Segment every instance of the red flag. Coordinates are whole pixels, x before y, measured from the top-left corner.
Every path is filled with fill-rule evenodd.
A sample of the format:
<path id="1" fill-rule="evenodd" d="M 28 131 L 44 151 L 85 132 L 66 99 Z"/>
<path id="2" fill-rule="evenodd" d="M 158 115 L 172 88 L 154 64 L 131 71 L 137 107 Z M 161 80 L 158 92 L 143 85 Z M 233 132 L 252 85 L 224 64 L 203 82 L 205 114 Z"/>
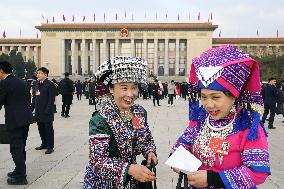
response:
<path id="1" fill-rule="evenodd" d="M 4 39 L 5 37 L 6 39 L 6 32 L 4 30 L 2 35 Z"/>
<path id="2" fill-rule="evenodd" d="M 75 20 L 75 16 L 73 14 L 72 18 L 72 22 L 76 21 Z"/>
<path id="3" fill-rule="evenodd" d="M 178 22 L 180 20 L 179 13 L 178 15 Z"/>
<path id="4" fill-rule="evenodd" d="M 259 31 L 257 29 L 257 37 L 259 37 Z"/>
<path id="5" fill-rule="evenodd" d="M 200 11 L 198 14 L 198 21 L 200 21 Z"/>
<path id="6" fill-rule="evenodd" d="M 83 18 L 83 23 L 85 21 L 86 17 L 84 15 Z"/>
<path id="7" fill-rule="evenodd" d="M 65 15 L 63 14 L 62 18 L 65 23 L 66 20 Z"/>
<path id="8" fill-rule="evenodd" d="M 116 22 L 118 20 L 118 16 L 116 12 L 116 18 L 115 16 Z"/>
<path id="9" fill-rule="evenodd" d="M 105 21 L 105 12 L 104 14 L 104 23 Z"/>
<path id="10" fill-rule="evenodd" d="M 55 21 L 55 19 L 53 15 L 53 24 Z"/>
<path id="11" fill-rule="evenodd" d="M 221 37 L 221 28 L 219 32 L 219 37 Z"/>
<path id="12" fill-rule="evenodd" d="M 279 37 L 279 33 L 277 28 L 277 39 Z"/>
<path id="13" fill-rule="evenodd" d="M 96 19 L 95 14 L 94 12 L 94 17 L 93 18 L 95 23 Z"/>

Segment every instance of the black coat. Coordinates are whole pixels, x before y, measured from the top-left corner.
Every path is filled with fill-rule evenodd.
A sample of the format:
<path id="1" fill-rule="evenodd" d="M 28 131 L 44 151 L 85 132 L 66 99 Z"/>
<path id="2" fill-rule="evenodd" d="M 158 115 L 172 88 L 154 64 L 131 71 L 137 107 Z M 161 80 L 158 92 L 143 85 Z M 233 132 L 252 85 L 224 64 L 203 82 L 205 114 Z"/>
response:
<path id="1" fill-rule="evenodd" d="M 26 82 L 17 78 L 12 75 L 10 75 L 0 82 L 0 110 L 4 104 L 5 110 L 5 125 L 6 123 L 8 129 L 16 128 L 25 126 L 30 124 L 33 123 L 33 118 L 30 106 L 28 95 L 29 91 Z"/>
<path id="2" fill-rule="evenodd" d="M 62 96 L 62 101 L 64 104 L 68 104 L 71 105 L 72 103 L 74 90 L 74 82 L 70 79 L 67 77 L 66 77 L 60 81 L 58 85 L 58 90 L 59 92 Z"/>
<path id="3" fill-rule="evenodd" d="M 44 83 L 40 83 L 39 81 L 36 82 L 35 87 L 35 93 L 34 98 L 33 109 L 35 109 L 35 118 L 36 122 L 49 122 L 54 121 L 54 114 L 53 107 L 55 99 L 56 93 L 56 88 L 55 86 L 50 80 L 46 79 L 42 82 Z"/>
<path id="4" fill-rule="evenodd" d="M 276 102 L 278 97 L 278 91 L 276 87 L 272 85 L 268 84 L 263 88 L 262 93 L 262 94 L 264 102 L 265 105 L 274 106 L 276 106 Z"/>

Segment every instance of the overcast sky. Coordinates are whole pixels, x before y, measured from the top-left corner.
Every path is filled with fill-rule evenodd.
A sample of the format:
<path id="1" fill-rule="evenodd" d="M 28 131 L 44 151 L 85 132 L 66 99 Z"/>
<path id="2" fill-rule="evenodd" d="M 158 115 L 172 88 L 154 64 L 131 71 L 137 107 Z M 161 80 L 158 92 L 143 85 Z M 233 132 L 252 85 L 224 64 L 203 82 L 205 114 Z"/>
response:
<path id="1" fill-rule="evenodd" d="M 96 23 L 104 22 L 104 12 L 106 19 L 105 23 L 121 22 L 207 22 L 210 13 L 212 12 L 213 19 L 212 23 L 218 25 L 218 29 L 213 33 L 213 37 L 217 37 L 221 29 L 221 37 L 257 37 L 257 29 L 260 37 L 276 37 L 277 29 L 279 32 L 279 37 L 284 37 L 284 0 L 170 0 L 119 0 L 47 0 L 43 1 L 39 0 L 4 0 L 0 2 L 0 25 L 1 39 L 3 31 L 5 31 L 7 38 L 19 38 L 21 33 L 21 38 L 35 38 L 38 31 L 33 27 L 45 22 L 48 17 L 50 24 L 53 16 L 55 19 L 55 23 L 63 23 L 62 17 L 63 13 L 67 20 L 66 23 L 72 23 L 72 16 L 75 15 L 75 22 L 81 23 L 84 15 L 86 18 L 85 23 L 93 23 L 94 12 L 96 16 Z M 196 20 L 200 11 L 201 21 Z M 118 15 L 118 21 L 115 20 L 116 14 Z M 134 20 L 132 21 L 132 14 Z"/>

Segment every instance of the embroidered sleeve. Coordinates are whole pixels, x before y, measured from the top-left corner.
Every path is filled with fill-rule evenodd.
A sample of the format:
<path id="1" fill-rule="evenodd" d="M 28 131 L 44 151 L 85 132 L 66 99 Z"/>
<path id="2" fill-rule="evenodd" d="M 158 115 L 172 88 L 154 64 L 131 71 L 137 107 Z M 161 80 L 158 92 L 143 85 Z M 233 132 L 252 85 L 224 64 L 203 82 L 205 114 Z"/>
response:
<path id="1" fill-rule="evenodd" d="M 256 188 L 256 185 L 262 184 L 270 173 L 269 157 L 268 148 L 267 138 L 262 128 L 263 127 L 258 126 L 258 138 L 255 140 L 247 140 L 245 136 L 245 141 L 242 141 L 243 145 L 243 151 L 241 154 L 243 165 L 240 167 L 224 171 L 219 173 L 227 189 L 228 188 L 245 188 L 243 189 L 250 188 Z"/>
<path id="2" fill-rule="evenodd" d="M 116 184 L 118 188 L 124 184 L 124 176 L 126 173 L 126 171 L 128 164 L 120 159 L 116 158 L 110 158 L 109 155 L 109 145 L 110 137 L 109 133 L 107 133 L 106 125 L 102 122 L 92 118 L 90 122 L 90 134 L 92 133 L 89 138 L 89 147 L 90 153 L 89 155 L 90 163 L 93 167 L 93 171 L 101 177 L 102 177 L 102 180 L 107 180 Z"/>
<path id="3" fill-rule="evenodd" d="M 147 120 L 147 114 L 145 117 L 145 131 L 143 141 L 144 139 L 143 144 L 144 144 L 143 147 L 144 149 L 142 150 L 142 154 L 146 159 L 146 157 L 148 154 L 148 153 L 152 152 L 156 154 L 156 147 L 154 143 L 154 140 L 151 133 Z M 146 110 L 145 113 L 146 115 Z"/>
<path id="4" fill-rule="evenodd" d="M 181 145 L 186 149 L 189 151 L 191 151 L 191 148 L 197 135 L 197 122 L 195 121 L 191 121 L 190 120 L 189 125 L 184 132 L 178 139 L 174 145 L 173 148 L 174 151 Z"/>

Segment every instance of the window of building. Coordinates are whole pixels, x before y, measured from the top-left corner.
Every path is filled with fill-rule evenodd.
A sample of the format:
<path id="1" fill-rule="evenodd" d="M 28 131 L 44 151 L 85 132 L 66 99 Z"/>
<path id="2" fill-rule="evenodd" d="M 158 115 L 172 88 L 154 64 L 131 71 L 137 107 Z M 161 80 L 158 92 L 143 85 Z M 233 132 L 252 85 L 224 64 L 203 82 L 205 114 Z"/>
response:
<path id="1" fill-rule="evenodd" d="M 81 43 L 79 43 L 81 42 L 77 43 L 78 51 L 82 50 L 81 49 Z"/>
<path id="2" fill-rule="evenodd" d="M 138 57 L 143 58 L 144 53 L 143 50 L 143 43 L 141 42 L 136 42 L 135 45 L 135 56 Z"/>

